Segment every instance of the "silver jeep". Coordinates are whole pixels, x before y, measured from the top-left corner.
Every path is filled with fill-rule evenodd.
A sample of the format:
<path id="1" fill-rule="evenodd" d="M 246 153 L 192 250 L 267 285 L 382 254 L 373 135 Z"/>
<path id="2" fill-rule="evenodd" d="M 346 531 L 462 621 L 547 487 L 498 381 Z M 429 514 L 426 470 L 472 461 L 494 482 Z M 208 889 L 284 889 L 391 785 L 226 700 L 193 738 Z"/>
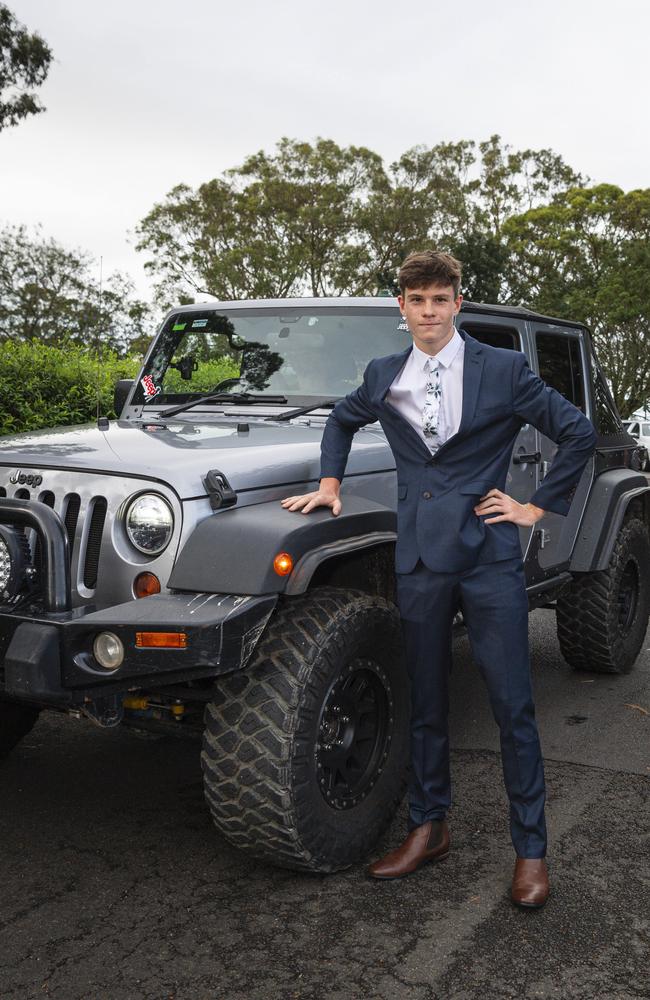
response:
<path id="1" fill-rule="evenodd" d="M 0 452 L 0 753 L 9 752 L 45 709 L 87 716 L 99 725 L 202 731 L 205 795 L 217 829 L 233 844 L 286 867 L 325 872 L 348 866 L 368 852 L 391 820 L 404 792 L 408 737 L 408 689 L 394 589 L 396 482 L 394 459 L 379 423 L 366 426 L 355 437 L 342 487 L 343 512 L 336 518 L 324 507 L 306 515 L 283 509 L 280 499 L 317 488 L 322 430 L 333 403 L 359 385 L 369 359 L 405 350 L 411 339 L 393 299 L 330 299 L 217 302 L 174 309 L 163 321 L 136 380 L 116 386 L 116 421 L 3 438 Z M 650 486 L 639 468 L 637 445 L 623 427 L 585 327 L 516 308 L 463 303 L 458 328 L 495 347 L 526 352 L 530 366 L 591 418 L 599 434 L 597 451 L 577 486 L 567 518 L 548 513 L 536 527 L 519 529 L 531 607 L 554 607 L 562 653 L 576 670 L 629 671 L 641 649 L 650 610 Z M 523 425 L 513 450 L 507 489 L 516 499 L 528 500 L 552 463 L 556 446 L 531 426 Z"/>

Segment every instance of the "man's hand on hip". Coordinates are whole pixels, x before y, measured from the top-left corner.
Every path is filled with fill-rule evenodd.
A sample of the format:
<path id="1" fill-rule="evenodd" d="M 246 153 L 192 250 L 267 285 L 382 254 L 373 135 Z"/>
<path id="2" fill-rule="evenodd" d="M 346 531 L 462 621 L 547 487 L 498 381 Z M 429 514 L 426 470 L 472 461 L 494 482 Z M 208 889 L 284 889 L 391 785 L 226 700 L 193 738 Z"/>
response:
<path id="1" fill-rule="evenodd" d="M 331 477 L 322 479 L 318 490 L 306 494 L 287 497 L 280 501 L 282 506 L 286 509 L 292 511 L 300 510 L 304 514 L 320 506 L 330 507 L 334 516 L 338 516 L 342 508 L 342 504 L 339 497 L 340 481 L 335 478 Z"/>
<path id="2" fill-rule="evenodd" d="M 544 510 L 531 503 L 521 504 L 513 498 L 495 488 L 487 493 L 473 509 L 478 516 L 490 514 L 495 516 L 486 517 L 484 523 L 488 524 L 503 521 L 511 521 L 517 525 L 526 527 L 534 525 L 545 514 Z"/>

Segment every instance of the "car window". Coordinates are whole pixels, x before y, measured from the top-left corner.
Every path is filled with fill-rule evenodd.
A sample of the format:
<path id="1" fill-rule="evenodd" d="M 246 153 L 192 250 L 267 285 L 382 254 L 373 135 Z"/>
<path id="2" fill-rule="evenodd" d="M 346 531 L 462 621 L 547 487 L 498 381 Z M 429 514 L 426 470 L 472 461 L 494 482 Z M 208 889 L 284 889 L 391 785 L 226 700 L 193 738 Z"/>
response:
<path id="1" fill-rule="evenodd" d="M 628 432 L 633 436 L 639 436 L 639 423 L 633 423 L 628 426 Z"/>
<path id="2" fill-rule="evenodd" d="M 520 332 L 515 328 L 507 326 L 498 326 L 491 324 L 483 324 L 461 320 L 459 328 L 467 332 L 470 336 L 487 345 L 505 349 L 521 350 Z"/>
<path id="3" fill-rule="evenodd" d="M 556 389 L 578 408 L 585 412 L 585 396 L 583 366 L 579 339 L 573 336 L 541 331 L 537 330 L 535 334 L 540 377 L 549 385 Z"/>
<path id="4" fill-rule="evenodd" d="M 211 391 L 224 379 L 233 380 L 228 392 L 248 391 L 257 394 L 282 394 L 288 398 L 344 396 L 360 385 L 366 367 L 371 359 L 399 352 L 410 346 L 412 340 L 398 308 L 313 307 L 299 307 L 247 308 L 220 311 L 200 309 L 172 314 L 165 324 L 145 365 L 134 401 L 136 405 L 154 399 L 167 402 L 178 398 Z"/>

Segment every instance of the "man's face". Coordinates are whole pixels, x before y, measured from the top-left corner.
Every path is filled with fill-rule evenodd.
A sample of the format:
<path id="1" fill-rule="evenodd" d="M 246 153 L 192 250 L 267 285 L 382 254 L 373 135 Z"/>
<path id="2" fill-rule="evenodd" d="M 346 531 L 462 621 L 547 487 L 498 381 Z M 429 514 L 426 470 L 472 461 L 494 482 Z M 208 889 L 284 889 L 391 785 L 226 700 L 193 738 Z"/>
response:
<path id="1" fill-rule="evenodd" d="M 407 288 L 403 295 L 398 295 L 398 302 L 402 313 L 405 317 L 414 341 L 418 347 L 426 353 L 435 354 L 447 344 L 453 335 L 453 321 L 461 307 L 462 295 L 455 297 L 452 286 L 434 284 L 423 288 Z"/>

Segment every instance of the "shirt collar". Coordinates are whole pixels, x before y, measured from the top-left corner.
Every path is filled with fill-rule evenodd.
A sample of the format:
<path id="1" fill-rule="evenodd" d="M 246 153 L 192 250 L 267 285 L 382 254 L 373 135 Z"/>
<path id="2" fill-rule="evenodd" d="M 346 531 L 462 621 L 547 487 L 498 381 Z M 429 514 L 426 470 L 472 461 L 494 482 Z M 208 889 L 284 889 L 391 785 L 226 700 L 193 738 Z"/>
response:
<path id="1" fill-rule="evenodd" d="M 443 366 L 447 368 L 451 365 L 459 350 L 463 344 L 463 340 L 454 325 L 454 332 L 450 341 L 446 344 L 444 348 L 435 355 L 435 359 Z M 413 350 L 419 370 L 423 370 L 427 361 L 432 360 L 432 356 L 422 351 L 413 341 Z"/>

